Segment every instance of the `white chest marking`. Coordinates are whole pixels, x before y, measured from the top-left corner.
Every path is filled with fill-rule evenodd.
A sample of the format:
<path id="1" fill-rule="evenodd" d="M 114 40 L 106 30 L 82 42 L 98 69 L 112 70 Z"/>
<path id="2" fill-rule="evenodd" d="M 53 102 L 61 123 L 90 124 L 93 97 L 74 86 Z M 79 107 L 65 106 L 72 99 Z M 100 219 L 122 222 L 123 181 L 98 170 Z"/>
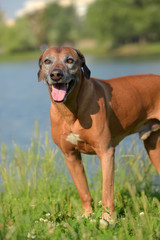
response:
<path id="1" fill-rule="evenodd" d="M 71 133 L 67 136 L 66 140 L 75 145 L 77 145 L 78 141 L 84 141 L 81 139 L 80 138 L 78 134 Z"/>

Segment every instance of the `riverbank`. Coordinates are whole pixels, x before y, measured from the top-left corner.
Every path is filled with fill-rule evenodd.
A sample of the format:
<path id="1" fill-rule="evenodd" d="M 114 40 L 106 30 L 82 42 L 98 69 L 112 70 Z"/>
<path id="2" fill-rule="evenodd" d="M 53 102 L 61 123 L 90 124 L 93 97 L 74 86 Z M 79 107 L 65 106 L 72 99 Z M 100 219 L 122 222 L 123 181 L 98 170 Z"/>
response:
<path id="1" fill-rule="evenodd" d="M 124 57 L 135 56 L 139 57 L 148 56 L 160 56 L 160 43 L 142 43 L 138 44 L 130 44 L 120 47 L 116 49 L 111 50 L 111 52 L 110 52 L 112 56 L 120 56 Z"/>
<path id="2" fill-rule="evenodd" d="M 83 50 L 83 52 L 84 52 L 99 56 L 103 58 L 105 57 L 108 58 L 114 58 L 118 57 L 125 58 L 131 57 L 132 58 L 137 57 L 141 58 L 148 57 L 160 57 L 160 42 L 152 43 L 145 43 L 127 44 L 116 48 L 112 48 L 110 43 L 105 43 L 100 45 L 96 42 L 89 43 L 89 39 L 87 44 L 87 41 L 83 46 L 83 42 L 78 44 L 79 48 Z"/>
<path id="3" fill-rule="evenodd" d="M 36 51 L 25 51 L 23 52 L 9 53 L 1 55 L 0 56 L 0 62 L 12 62 L 25 61 L 38 59 L 41 53 L 39 49 L 39 52 L 38 50 Z"/>
<path id="4" fill-rule="evenodd" d="M 89 54 L 104 58 L 118 58 L 116 57 L 126 58 L 130 57 L 131 58 L 143 58 L 148 57 L 146 58 L 153 57 L 159 57 L 160 59 L 160 42 L 152 43 L 129 44 L 115 48 L 110 48 L 110 43 L 106 43 L 99 45 L 96 41 L 88 39 L 88 40 L 83 41 L 79 42 L 72 47 L 79 49 L 85 54 Z M 29 60 L 38 59 L 41 53 L 40 49 L 35 51 L 19 52 L 1 55 L 0 56 L 0 62 L 15 61 L 19 61 L 24 60 L 22 61 Z"/>

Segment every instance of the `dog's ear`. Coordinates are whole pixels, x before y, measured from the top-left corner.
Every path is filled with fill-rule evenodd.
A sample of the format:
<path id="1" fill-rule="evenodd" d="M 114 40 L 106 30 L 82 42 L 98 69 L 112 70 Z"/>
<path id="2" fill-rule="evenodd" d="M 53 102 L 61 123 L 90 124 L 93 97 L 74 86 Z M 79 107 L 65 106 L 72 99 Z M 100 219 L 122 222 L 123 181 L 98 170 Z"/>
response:
<path id="1" fill-rule="evenodd" d="M 39 58 L 39 65 L 38 78 L 39 83 L 42 79 L 42 74 L 41 70 L 42 66 L 42 54 Z"/>
<path id="2" fill-rule="evenodd" d="M 74 49 L 77 53 L 78 55 L 82 65 L 81 64 L 84 74 L 84 75 L 88 80 L 90 77 L 91 71 L 89 69 L 86 64 L 85 57 L 84 56 L 79 50 L 75 49 Z"/>

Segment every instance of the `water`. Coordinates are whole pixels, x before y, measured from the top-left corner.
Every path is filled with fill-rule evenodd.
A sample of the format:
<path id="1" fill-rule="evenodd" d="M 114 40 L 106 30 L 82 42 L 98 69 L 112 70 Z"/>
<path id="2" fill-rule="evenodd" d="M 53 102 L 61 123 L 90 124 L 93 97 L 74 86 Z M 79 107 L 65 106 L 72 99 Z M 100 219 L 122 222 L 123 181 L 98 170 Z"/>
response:
<path id="1" fill-rule="evenodd" d="M 46 130 L 50 132 L 50 121 L 49 116 L 50 100 L 47 88 L 42 81 L 39 83 L 37 78 L 38 66 L 38 61 L 32 61 L 5 63 L 0 63 L 0 134 L 0 145 L 3 141 L 10 149 L 14 143 L 18 144 L 20 147 L 25 148 L 30 145 L 30 141 L 33 136 L 35 119 L 39 121 L 40 135 L 43 141 Z M 117 59 L 119 60 L 111 60 L 99 59 L 89 56 L 86 59 L 87 64 L 91 71 L 91 76 L 105 79 L 120 76 L 132 74 L 138 74 L 151 73 L 160 74 L 160 59 L 152 60 L 142 60 L 136 61 Z M 121 144 L 127 149 L 131 144 L 132 139 L 138 138 L 136 134 L 132 137 L 127 137 Z M 138 144 L 141 148 L 142 144 L 139 139 Z"/>

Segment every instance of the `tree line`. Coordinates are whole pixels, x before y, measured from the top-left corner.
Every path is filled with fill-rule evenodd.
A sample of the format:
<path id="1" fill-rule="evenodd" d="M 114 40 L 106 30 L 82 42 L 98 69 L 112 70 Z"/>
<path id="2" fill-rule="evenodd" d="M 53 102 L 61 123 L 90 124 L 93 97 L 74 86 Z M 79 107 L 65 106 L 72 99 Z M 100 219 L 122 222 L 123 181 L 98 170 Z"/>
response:
<path id="1" fill-rule="evenodd" d="M 20 51 L 25 51 L 39 49 L 40 46 L 44 44 L 51 45 L 62 45 L 68 43 L 73 44 L 82 39 L 95 39 L 99 43 L 110 42 L 110 47 L 112 48 L 129 43 L 148 42 L 155 42 L 160 41 L 160 0 L 118 0 L 114 1 L 108 0 L 97 0 L 89 6 L 86 16 L 82 18 L 77 15 L 74 6 L 62 7 L 57 3 L 51 3 L 47 5 L 45 9 L 29 14 L 17 19 L 13 27 L 7 27 L 5 24 L 2 13 L 0 13 L 0 53 Z"/>

